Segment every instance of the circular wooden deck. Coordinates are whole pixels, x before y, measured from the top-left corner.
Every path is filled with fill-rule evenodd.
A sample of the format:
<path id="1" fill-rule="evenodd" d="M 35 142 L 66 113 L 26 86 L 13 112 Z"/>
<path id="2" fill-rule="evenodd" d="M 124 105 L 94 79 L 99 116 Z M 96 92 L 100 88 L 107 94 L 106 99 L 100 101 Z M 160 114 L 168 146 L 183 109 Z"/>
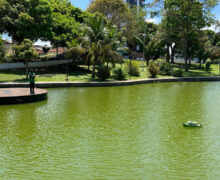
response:
<path id="1" fill-rule="evenodd" d="M 39 89 L 35 88 L 35 93 L 33 94 L 30 93 L 30 89 L 28 88 L 0 88 L 0 104 L 2 105 L 7 104 L 11 104 L 28 103 L 32 102 L 41 101 L 47 99 L 47 90 L 41 89 Z"/>

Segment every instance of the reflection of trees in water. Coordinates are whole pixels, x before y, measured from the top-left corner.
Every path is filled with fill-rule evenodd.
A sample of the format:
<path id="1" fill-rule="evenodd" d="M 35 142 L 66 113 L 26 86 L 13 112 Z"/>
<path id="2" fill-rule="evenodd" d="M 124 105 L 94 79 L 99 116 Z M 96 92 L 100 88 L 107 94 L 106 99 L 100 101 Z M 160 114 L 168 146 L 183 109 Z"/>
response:
<path id="1" fill-rule="evenodd" d="M 2 122 L 4 122 L 4 131 L 8 133 L 4 134 L 10 139 L 12 139 L 12 145 L 15 139 L 25 142 L 31 140 L 31 139 L 36 131 L 36 119 L 38 115 L 37 110 L 47 102 L 45 101 L 46 102 L 27 104 L 17 105 L 11 106 L 7 106 L 7 108 L 3 110 L 2 115 Z"/>
<path id="2" fill-rule="evenodd" d="M 199 172 L 197 168 L 203 169 L 206 164 L 203 154 L 207 153 L 207 144 L 205 141 L 205 129 L 195 130 L 184 129 L 182 126 L 183 121 L 202 118 L 204 107 L 204 91 L 207 84 L 199 83 L 156 83 L 152 84 L 122 87 L 83 88 L 55 89 L 49 91 L 49 99 L 47 104 L 40 106 L 36 104 L 25 105 L 25 109 L 16 108 L 12 110 L 0 110 L 0 117 L 4 117 L 4 121 L 0 121 L 0 135 L 2 136 L 2 131 L 8 132 L 0 139 L 4 147 L 0 146 L 1 154 L 11 157 L 5 162 L 10 164 L 16 156 L 24 159 L 22 163 L 31 164 L 31 159 L 36 158 L 34 162 L 44 168 L 48 159 L 50 159 L 53 167 L 62 169 L 64 164 L 68 164 L 68 168 L 63 168 L 68 172 L 73 167 L 80 173 L 88 174 L 108 172 L 126 172 L 128 176 L 132 177 L 137 176 L 145 172 L 153 171 L 148 177 L 166 174 L 166 177 L 171 177 L 171 173 L 175 172 L 185 176 L 193 168 L 195 169 L 194 173 Z M 4 144 L 6 143 L 10 144 L 11 150 Z M 24 154 L 17 154 L 24 150 Z M 177 172 L 180 168 L 182 172 Z"/>
<path id="3" fill-rule="evenodd" d="M 185 83 L 173 83 L 165 84 L 162 93 L 161 100 L 163 103 L 162 107 L 166 110 L 158 111 L 160 124 L 158 125 L 161 130 L 157 133 L 160 138 L 158 146 L 158 150 L 159 148 L 158 157 L 163 160 L 162 164 L 166 171 L 167 177 L 172 176 L 172 172 L 179 173 L 180 177 L 182 175 L 186 177 L 186 172 L 190 172 L 194 167 L 195 173 L 197 169 L 201 176 L 201 171 L 206 169 L 205 165 L 206 163 L 202 156 L 206 155 L 207 147 L 206 142 L 204 142 L 204 137 L 205 135 L 203 129 L 188 129 L 182 127 L 182 123 L 189 120 L 192 121 L 203 121 L 204 116 L 203 107 L 203 92 L 206 84 L 198 83 L 191 83 L 189 82 Z M 178 169 L 182 169 L 181 173 Z"/>
<path id="4" fill-rule="evenodd" d="M 46 101 L 45 102 L 28 104 L 6 106 L 0 110 L 1 114 L 0 116 L 1 122 L 0 131 L 1 138 L 0 143 L 0 148 L 1 154 L 0 158 L 1 166 L 4 170 L 6 164 L 10 171 L 16 174 L 19 170 L 18 165 L 21 163 L 23 167 L 31 165 L 32 161 L 37 155 L 36 146 L 37 127 L 36 126 L 37 122 L 38 110 L 41 106 L 45 105 Z M 19 160 L 23 159 L 23 161 Z"/>
<path id="5" fill-rule="evenodd" d="M 73 117 L 72 122 L 74 136 L 72 137 L 72 141 L 77 142 L 77 138 L 81 142 L 75 145 L 78 149 L 76 153 L 88 155 L 90 154 L 91 159 L 93 156 L 94 162 L 84 159 L 80 159 L 80 161 L 90 167 L 98 164 L 103 167 L 109 168 L 109 171 L 115 169 L 125 169 L 123 170 L 134 174 L 138 172 L 136 168 L 141 166 L 141 162 L 139 155 L 142 150 L 140 146 L 143 137 L 142 132 L 137 130 L 141 125 L 140 118 L 138 118 L 144 114 L 144 111 L 137 111 L 137 106 L 139 99 L 138 97 L 147 93 L 143 89 L 136 86 L 131 86 L 127 87 L 111 87 L 75 89 L 71 92 L 73 96 L 71 106 L 71 112 Z M 87 169 L 93 171 L 92 167 Z M 130 110 L 135 113 L 129 113 Z"/>

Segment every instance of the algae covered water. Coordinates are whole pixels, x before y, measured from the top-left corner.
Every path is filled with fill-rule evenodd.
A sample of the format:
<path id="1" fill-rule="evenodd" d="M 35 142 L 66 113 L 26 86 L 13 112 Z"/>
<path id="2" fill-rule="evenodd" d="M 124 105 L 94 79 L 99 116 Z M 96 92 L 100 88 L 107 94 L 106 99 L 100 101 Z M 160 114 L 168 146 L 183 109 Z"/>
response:
<path id="1" fill-rule="evenodd" d="M 195 82 L 193 83 L 160 83 L 122 87 L 75 88 L 48 89 L 48 101 L 36 103 L 20 105 L 0 106 L 0 179 L 220 179 L 220 86 L 220 82 Z M 189 120 L 203 123 L 203 128 L 183 128 L 182 123 Z"/>

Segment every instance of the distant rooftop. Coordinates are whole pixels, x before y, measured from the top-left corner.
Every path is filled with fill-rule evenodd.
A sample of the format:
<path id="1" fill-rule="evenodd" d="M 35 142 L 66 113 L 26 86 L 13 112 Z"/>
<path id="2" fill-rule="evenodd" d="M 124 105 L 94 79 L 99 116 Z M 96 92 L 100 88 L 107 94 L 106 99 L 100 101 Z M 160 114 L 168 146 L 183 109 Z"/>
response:
<path id="1" fill-rule="evenodd" d="M 132 5 L 137 5 L 139 3 L 140 6 L 144 6 L 144 4 L 145 0 L 123 0 L 123 1 Z M 96 0 L 90 0 L 90 3 L 92 3 Z"/>

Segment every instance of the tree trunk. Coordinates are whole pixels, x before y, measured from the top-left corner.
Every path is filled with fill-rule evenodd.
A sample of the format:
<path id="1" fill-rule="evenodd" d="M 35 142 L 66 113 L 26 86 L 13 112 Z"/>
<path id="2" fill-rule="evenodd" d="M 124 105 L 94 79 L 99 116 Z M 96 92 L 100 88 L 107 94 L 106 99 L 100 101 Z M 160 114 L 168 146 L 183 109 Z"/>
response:
<path id="1" fill-rule="evenodd" d="M 175 50 L 175 44 L 173 48 L 171 45 L 171 63 L 174 64 L 175 62 L 174 63 Z"/>
<path id="2" fill-rule="evenodd" d="M 202 65 L 202 60 L 199 60 L 199 69 L 201 69 Z"/>
<path id="3" fill-rule="evenodd" d="M 183 54 L 185 65 L 185 71 L 188 72 L 188 62 L 186 61 L 188 61 L 187 57 L 188 59 L 187 52 L 187 43 L 186 39 L 184 39 L 183 44 Z"/>
<path id="4" fill-rule="evenodd" d="M 184 47 L 184 55 L 185 67 L 185 71 L 188 72 L 188 61 L 186 51 L 186 44 Z"/>
<path id="5" fill-rule="evenodd" d="M 189 70 L 191 67 L 191 58 L 189 58 Z"/>
<path id="6" fill-rule="evenodd" d="M 107 60 L 107 69 L 109 65 L 109 57 Z"/>
<path id="7" fill-rule="evenodd" d="M 96 78 L 95 77 L 95 73 L 96 65 L 96 56 L 94 59 L 92 73 L 92 79 Z"/>
<path id="8" fill-rule="evenodd" d="M 148 58 L 146 59 L 147 63 L 147 66 L 149 66 L 149 63 L 150 59 Z"/>
<path id="9" fill-rule="evenodd" d="M 90 71 L 90 60 L 88 60 L 88 71 Z"/>
<path id="10" fill-rule="evenodd" d="M 58 45 L 57 43 L 56 50 L 56 57 L 58 57 Z"/>
<path id="11" fill-rule="evenodd" d="M 25 60 L 26 66 L 26 78 L 28 81 L 28 75 L 29 69 L 28 60 Z"/>
<path id="12" fill-rule="evenodd" d="M 74 70 L 78 68 L 78 64 L 77 63 L 73 58 L 72 65 L 73 70 Z"/>
<path id="13" fill-rule="evenodd" d="M 130 65 L 129 70 L 129 76 L 131 80 L 131 69 L 132 63 L 130 58 L 130 63 L 129 67 Z"/>
<path id="14" fill-rule="evenodd" d="M 185 59 L 185 71 L 188 72 L 188 62 L 186 58 Z"/>
<path id="15" fill-rule="evenodd" d="M 166 54 L 166 61 L 169 62 L 170 58 L 170 54 L 169 47 L 170 47 L 168 43 L 167 45 Z"/>

